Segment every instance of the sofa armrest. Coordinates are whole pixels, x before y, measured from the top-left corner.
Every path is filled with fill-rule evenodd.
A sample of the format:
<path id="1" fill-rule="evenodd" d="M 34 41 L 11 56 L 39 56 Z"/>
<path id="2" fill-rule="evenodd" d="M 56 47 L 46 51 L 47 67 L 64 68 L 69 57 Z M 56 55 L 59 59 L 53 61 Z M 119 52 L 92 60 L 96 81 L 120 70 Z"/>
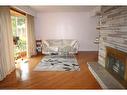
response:
<path id="1" fill-rule="evenodd" d="M 74 48 L 78 49 L 79 47 L 79 42 L 78 41 L 74 41 L 76 42 L 70 46 L 73 48 Z"/>
<path id="2" fill-rule="evenodd" d="M 43 52 L 48 52 L 49 50 L 49 45 L 46 41 L 42 41 L 42 52 L 45 53 Z"/>
<path id="3" fill-rule="evenodd" d="M 49 47 L 49 43 L 45 41 L 42 41 L 42 47 L 43 45 Z"/>
<path id="4" fill-rule="evenodd" d="M 79 42 L 77 41 L 70 47 L 72 48 L 72 52 L 77 53 L 78 53 L 79 47 Z"/>

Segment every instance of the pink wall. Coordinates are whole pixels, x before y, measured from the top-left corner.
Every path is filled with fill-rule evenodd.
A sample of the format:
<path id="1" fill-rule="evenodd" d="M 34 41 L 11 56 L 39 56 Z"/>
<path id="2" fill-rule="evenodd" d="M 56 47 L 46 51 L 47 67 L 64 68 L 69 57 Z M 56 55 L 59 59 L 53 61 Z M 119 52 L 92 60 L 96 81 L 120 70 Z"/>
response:
<path id="1" fill-rule="evenodd" d="M 77 39 L 80 43 L 80 51 L 97 51 L 99 46 L 93 43 L 95 39 L 98 34 L 96 30 L 96 19 L 95 17 L 91 17 L 88 12 L 46 12 L 44 13 L 37 13 L 36 17 L 35 18 L 35 27 L 36 39 Z"/>

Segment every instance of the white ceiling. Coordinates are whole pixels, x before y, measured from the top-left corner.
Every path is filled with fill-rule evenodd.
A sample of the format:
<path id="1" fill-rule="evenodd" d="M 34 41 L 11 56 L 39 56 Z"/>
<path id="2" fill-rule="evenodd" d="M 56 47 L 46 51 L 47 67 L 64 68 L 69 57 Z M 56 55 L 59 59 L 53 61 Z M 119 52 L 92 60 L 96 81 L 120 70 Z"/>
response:
<path id="1" fill-rule="evenodd" d="M 32 9 L 37 12 L 67 12 L 70 11 L 68 12 L 73 11 L 83 11 L 87 12 L 90 11 L 96 7 L 97 6 L 30 6 L 31 8 Z"/>

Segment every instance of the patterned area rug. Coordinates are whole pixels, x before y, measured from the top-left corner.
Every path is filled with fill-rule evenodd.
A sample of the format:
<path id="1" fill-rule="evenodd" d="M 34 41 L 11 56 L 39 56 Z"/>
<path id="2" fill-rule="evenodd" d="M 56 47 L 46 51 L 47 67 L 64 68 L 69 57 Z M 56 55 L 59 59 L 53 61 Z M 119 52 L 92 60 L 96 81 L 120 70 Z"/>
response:
<path id="1" fill-rule="evenodd" d="M 51 55 L 49 56 L 45 56 L 41 61 L 35 68 L 34 71 L 80 71 L 80 68 L 75 57 L 76 56 L 61 56 L 55 55 Z"/>

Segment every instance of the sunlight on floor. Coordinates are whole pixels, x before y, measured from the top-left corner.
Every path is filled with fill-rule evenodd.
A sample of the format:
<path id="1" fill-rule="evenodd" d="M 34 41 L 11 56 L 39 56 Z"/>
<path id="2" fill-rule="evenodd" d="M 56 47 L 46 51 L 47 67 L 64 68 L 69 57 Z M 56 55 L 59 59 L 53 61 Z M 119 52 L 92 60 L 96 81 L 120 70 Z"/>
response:
<path id="1" fill-rule="evenodd" d="M 19 61 L 18 59 L 15 65 L 16 67 L 16 74 L 17 78 L 21 79 L 22 80 L 27 80 L 29 75 L 29 63 L 28 59 L 23 60 L 19 59 Z"/>

